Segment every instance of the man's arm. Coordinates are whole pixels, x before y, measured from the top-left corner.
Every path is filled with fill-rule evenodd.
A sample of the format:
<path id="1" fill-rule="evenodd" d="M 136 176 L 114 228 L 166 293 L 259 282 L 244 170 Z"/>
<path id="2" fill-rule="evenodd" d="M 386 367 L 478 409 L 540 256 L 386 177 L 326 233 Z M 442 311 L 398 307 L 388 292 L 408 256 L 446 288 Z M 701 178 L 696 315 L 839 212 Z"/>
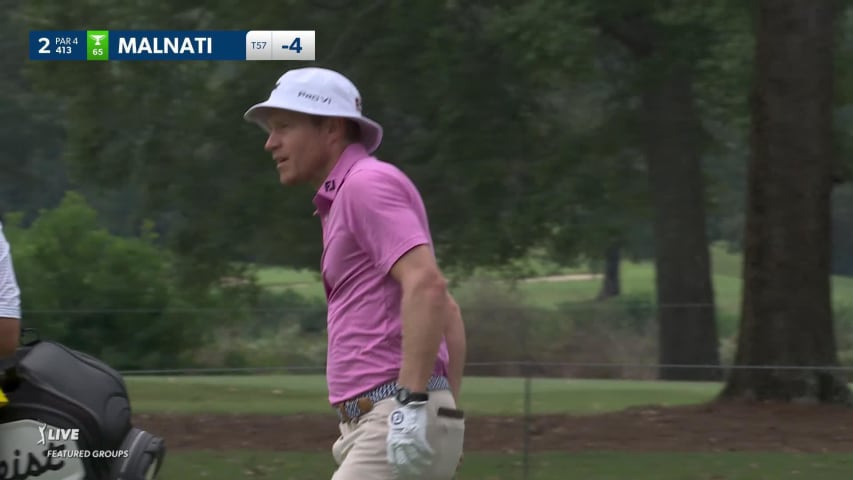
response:
<path id="1" fill-rule="evenodd" d="M 12 263 L 10 247 L 2 231 L 2 224 L 0 224 L 0 358 L 8 357 L 14 354 L 20 342 L 20 292 Z"/>
<path id="2" fill-rule="evenodd" d="M 403 359 L 398 381 L 401 386 L 416 392 L 425 392 L 428 381 L 434 370 L 440 344 L 450 323 L 456 323 L 458 308 L 448 293 L 447 283 L 439 269 L 428 245 L 420 245 L 410 250 L 395 263 L 389 274 L 402 285 L 402 299 L 401 303 Z M 462 378 L 453 378 L 458 385 Z M 454 369 L 460 369 L 459 365 L 454 365 Z"/>
<path id="3" fill-rule="evenodd" d="M 461 321 L 458 317 L 458 308 L 448 293 L 447 284 L 435 260 L 427 225 L 417 212 L 422 210 L 423 206 L 411 184 L 384 171 L 363 170 L 351 174 L 336 200 L 342 214 L 362 248 L 368 253 L 377 268 L 393 277 L 402 287 L 401 307 L 403 356 L 398 382 L 412 391 L 423 392 L 434 370 L 442 338 L 450 334 L 447 340 L 451 366 L 448 375 L 452 385 L 461 385 L 461 367 L 464 362 L 464 337 L 460 339 Z"/>
<path id="4" fill-rule="evenodd" d="M 449 357 L 448 375 L 454 399 L 458 402 L 461 389 L 467 350 L 465 330 L 460 308 L 454 299 L 447 293 L 452 306 L 452 313 L 447 320 L 444 334 L 448 349 Z"/>
<path id="5" fill-rule="evenodd" d="M 16 351 L 20 342 L 20 335 L 21 327 L 20 320 L 16 318 L 6 318 L 0 317 L 0 358 L 11 357 Z"/>

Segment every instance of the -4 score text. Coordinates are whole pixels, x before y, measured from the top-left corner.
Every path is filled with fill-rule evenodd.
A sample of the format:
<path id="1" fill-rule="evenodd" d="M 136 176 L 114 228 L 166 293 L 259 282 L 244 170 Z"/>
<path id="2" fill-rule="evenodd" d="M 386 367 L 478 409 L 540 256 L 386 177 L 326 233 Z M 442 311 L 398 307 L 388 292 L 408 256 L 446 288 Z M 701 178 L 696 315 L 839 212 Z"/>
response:
<path id="1" fill-rule="evenodd" d="M 289 46 L 285 45 L 282 45 L 281 49 L 287 49 L 292 50 L 297 52 L 295 53 L 300 53 L 302 50 L 300 37 L 296 37 L 290 44 Z"/>
<path id="2" fill-rule="evenodd" d="M 301 45 L 301 41 L 300 37 L 296 37 L 289 45 L 284 44 L 280 47 L 283 49 L 296 51 L 294 52 L 299 53 L 304 49 Z M 268 42 L 264 41 L 251 41 L 250 44 L 252 50 L 263 50 L 267 48 Z"/>

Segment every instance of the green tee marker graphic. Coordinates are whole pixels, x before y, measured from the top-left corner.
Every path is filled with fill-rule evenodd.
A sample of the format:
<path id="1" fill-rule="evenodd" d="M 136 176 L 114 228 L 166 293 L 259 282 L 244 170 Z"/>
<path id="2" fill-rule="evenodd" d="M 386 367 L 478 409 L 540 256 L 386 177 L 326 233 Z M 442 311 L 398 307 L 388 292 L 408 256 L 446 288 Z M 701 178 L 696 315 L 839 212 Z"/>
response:
<path id="1" fill-rule="evenodd" d="M 109 56 L 109 38 L 108 31 L 102 30 L 89 30 L 87 33 L 87 60 L 104 61 L 108 60 Z"/>

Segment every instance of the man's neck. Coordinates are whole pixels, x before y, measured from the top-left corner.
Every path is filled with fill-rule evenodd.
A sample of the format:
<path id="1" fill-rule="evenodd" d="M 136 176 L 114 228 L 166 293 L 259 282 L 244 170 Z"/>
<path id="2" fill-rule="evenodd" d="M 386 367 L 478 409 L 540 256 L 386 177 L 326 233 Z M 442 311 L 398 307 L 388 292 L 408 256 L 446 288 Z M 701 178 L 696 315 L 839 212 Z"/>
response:
<path id="1" fill-rule="evenodd" d="M 343 153 L 350 144 L 347 143 L 338 145 L 332 148 L 325 166 L 312 183 L 313 188 L 316 190 L 321 187 L 342 157 Z"/>

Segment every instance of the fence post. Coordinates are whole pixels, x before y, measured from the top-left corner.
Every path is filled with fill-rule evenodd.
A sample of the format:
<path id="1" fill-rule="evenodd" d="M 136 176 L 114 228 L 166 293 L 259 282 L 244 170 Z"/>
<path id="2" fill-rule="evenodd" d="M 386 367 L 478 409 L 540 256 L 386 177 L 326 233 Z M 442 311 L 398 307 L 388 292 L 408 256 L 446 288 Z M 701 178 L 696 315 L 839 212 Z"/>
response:
<path id="1" fill-rule="evenodd" d="M 523 447 L 522 470 L 523 480 L 529 480 L 530 456 L 530 437 L 532 416 L 531 397 L 531 387 L 532 381 L 530 372 L 525 373 L 524 392 L 524 417 L 523 426 L 524 430 L 523 435 Z"/>

